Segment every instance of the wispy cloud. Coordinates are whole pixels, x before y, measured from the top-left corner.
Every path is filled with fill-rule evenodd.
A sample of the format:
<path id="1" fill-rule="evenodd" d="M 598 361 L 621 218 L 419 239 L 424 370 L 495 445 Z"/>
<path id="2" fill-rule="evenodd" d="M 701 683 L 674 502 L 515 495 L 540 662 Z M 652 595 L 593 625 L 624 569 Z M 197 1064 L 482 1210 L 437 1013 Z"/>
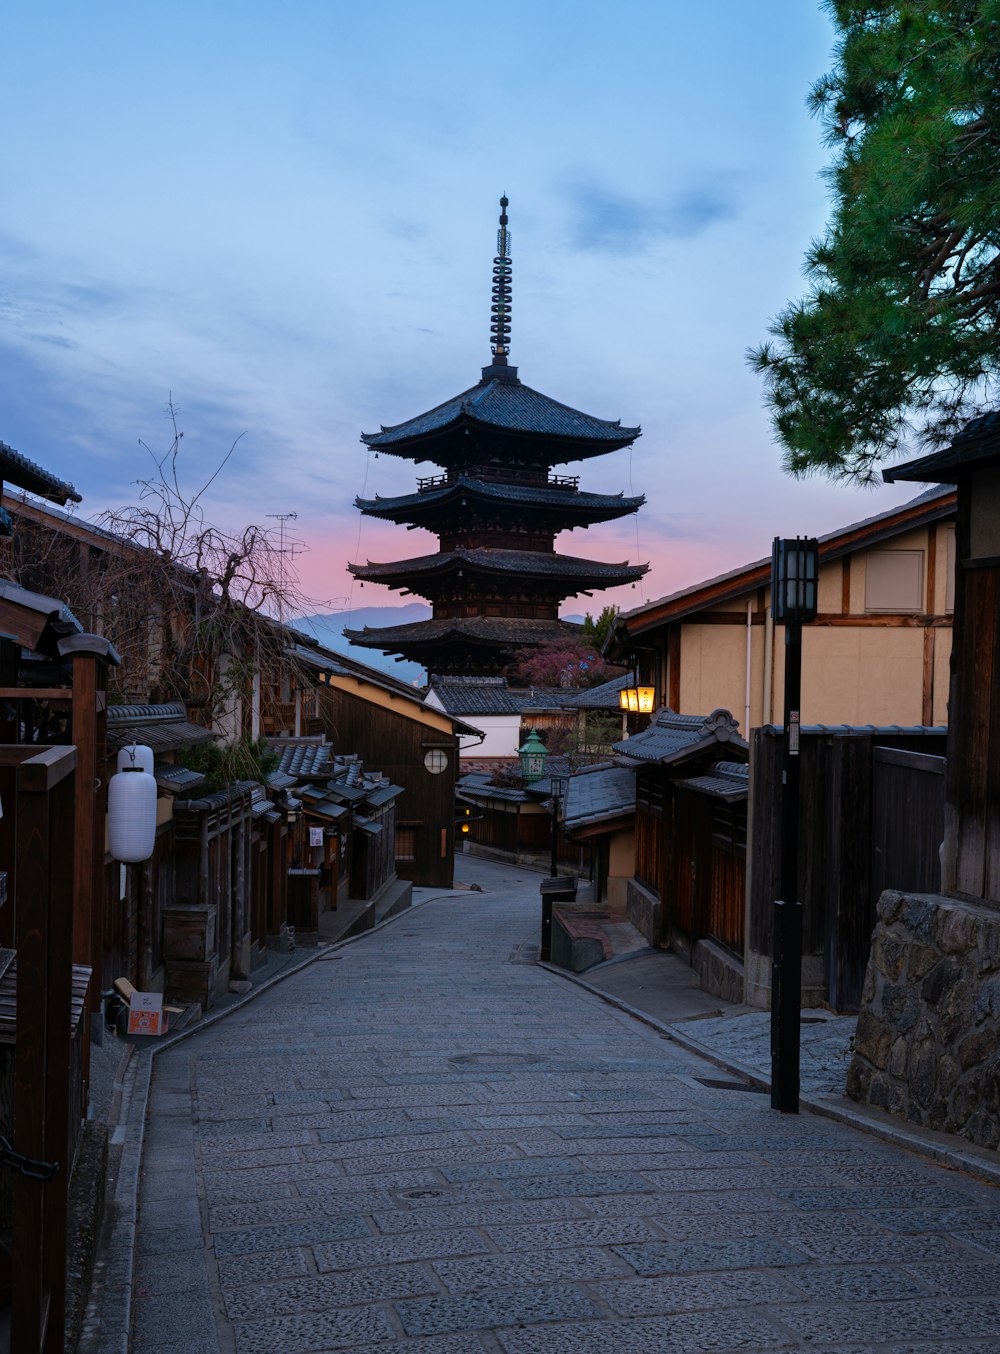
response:
<path id="1" fill-rule="evenodd" d="M 595 182 L 576 180 L 563 187 L 562 194 L 570 213 L 570 242 L 576 249 L 622 255 L 639 253 L 662 239 L 693 239 L 718 222 L 730 219 L 737 214 L 738 202 L 732 181 L 690 183 L 657 200 L 647 200 L 614 192 Z"/>

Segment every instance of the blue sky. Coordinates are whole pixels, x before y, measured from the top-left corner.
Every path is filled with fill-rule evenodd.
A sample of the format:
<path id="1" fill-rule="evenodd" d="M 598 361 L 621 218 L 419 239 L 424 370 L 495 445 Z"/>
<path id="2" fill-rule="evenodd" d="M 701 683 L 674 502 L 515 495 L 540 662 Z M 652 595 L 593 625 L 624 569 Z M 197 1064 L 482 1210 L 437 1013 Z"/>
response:
<path id="1" fill-rule="evenodd" d="M 526 383 L 588 412 L 644 427 L 636 447 L 582 467 L 585 488 L 645 491 L 649 504 L 636 520 L 560 537 L 559 549 L 609 560 L 650 560 L 645 584 L 566 606 L 572 612 L 608 599 L 626 608 L 768 553 L 773 535 L 827 531 L 913 496 L 905 487 L 869 491 L 785 478 L 745 349 L 765 336 L 768 319 L 802 287 L 801 256 L 827 216 L 820 131 L 804 109 L 808 87 L 830 64 L 832 28 L 813 0 L 719 0 L 711 5 L 624 0 L 616 6 L 554 0 L 477 7 L 448 0 L 266 3 L 33 5 L 13 0 L 4 17 L 5 84 L 0 141 L 0 439 L 77 485 L 83 516 L 131 500 L 147 463 L 139 441 L 166 448 L 168 392 L 178 403 L 192 483 L 245 433 L 215 492 L 211 513 L 228 526 L 291 510 L 309 552 L 297 562 L 316 600 L 351 596 L 347 560 L 396 558 L 434 549 L 433 537 L 358 520 L 354 496 L 411 488 L 414 467 L 364 450 L 358 434 L 404 419 L 473 384 L 488 356 L 489 287 L 499 193 L 509 194 L 514 266 L 512 358 Z M 387 589 L 354 590 L 354 605 L 399 602 Z"/>

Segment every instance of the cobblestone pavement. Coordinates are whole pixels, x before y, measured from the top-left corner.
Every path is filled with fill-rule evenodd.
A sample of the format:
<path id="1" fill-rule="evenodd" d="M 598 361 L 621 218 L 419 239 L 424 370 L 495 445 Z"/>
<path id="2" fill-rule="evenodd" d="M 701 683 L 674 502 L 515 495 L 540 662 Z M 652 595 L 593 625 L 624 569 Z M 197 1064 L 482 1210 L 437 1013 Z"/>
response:
<path id="1" fill-rule="evenodd" d="M 765 1095 L 735 1089 L 732 1078 L 601 999 L 525 960 L 537 938 L 538 878 L 496 866 L 483 892 L 432 898 L 386 927 L 322 959 L 154 1059 L 140 1191 L 131 1348 L 138 1354 L 288 1354 L 325 1350 L 428 1354 L 720 1354 L 737 1351 L 760 1353 L 996 1354 L 1000 1346 L 1000 1190 L 825 1119 L 774 1114 Z"/>

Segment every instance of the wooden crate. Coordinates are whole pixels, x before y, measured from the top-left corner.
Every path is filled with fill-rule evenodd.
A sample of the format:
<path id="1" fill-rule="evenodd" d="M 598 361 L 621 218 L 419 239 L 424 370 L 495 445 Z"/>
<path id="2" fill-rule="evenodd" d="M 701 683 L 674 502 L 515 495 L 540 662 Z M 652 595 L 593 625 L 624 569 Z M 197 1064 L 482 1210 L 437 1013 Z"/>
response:
<path id="1" fill-rule="evenodd" d="M 180 960 L 206 962 L 216 951 L 216 908 L 210 904 L 176 904 L 163 910 L 163 948 L 164 958 L 167 963 Z"/>

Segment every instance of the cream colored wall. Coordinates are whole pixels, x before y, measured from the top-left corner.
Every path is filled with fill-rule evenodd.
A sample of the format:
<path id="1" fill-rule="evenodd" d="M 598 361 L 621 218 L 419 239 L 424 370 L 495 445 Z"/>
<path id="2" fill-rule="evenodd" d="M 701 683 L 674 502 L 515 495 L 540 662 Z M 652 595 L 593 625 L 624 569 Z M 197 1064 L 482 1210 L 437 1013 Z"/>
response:
<path id="1" fill-rule="evenodd" d="M 808 624 L 803 630 L 802 722 L 831 724 L 919 724 L 923 722 L 924 627 L 895 624 L 875 625 L 865 613 L 867 550 L 849 557 L 849 614 L 865 617 L 867 624 Z M 745 735 L 746 595 L 707 609 L 734 618 L 723 624 L 685 623 L 681 625 L 680 713 L 705 715 L 720 706 L 731 710 Z M 774 626 L 769 705 L 764 689 L 767 626 L 752 626 L 750 727 L 769 721 L 780 723 L 783 716 L 784 634 L 782 626 Z M 924 585 L 929 584 L 927 554 L 930 532 L 935 535 L 935 569 L 930 614 L 944 616 L 948 574 L 948 535 L 954 524 L 944 522 L 903 533 L 877 549 L 924 551 Z M 951 629 L 933 628 L 933 723 L 946 723 Z M 837 558 L 821 567 L 818 598 L 820 616 L 840 617 L 843 610 L 843 558 Z"/>
<path id="2" fill-rule="evenodd" d="M 729 710 L 745 735 L 746 673 L 746 625 L 727 624 L 683 624 L 681 632 L 681 651 L 680 714 L 708 714 L 720 707 Z M 751 626 L 751 688 L 750 727 L 761 722 L 765 637 L 765 628 L 759 624 Z"/>
<path id="3" fill-rule="evenodd" d="M 612 910 L 624 912 L 627 904 L 627 885 L 635 870 L 635 832 L 633 826 L 611 835 L 609 849 L 608 894 L 608 904 Z"/>
<path id="4" fill-rule="evenodd" d="M 923 656 L 923 630 L 914 628 L 846 627 L 804 627 L 803 632 L 802 695 L 801 722 L 831 724 L 920 724 L 922 720 Z M 783 708 L 779 699 L 777 712 Z"/>

